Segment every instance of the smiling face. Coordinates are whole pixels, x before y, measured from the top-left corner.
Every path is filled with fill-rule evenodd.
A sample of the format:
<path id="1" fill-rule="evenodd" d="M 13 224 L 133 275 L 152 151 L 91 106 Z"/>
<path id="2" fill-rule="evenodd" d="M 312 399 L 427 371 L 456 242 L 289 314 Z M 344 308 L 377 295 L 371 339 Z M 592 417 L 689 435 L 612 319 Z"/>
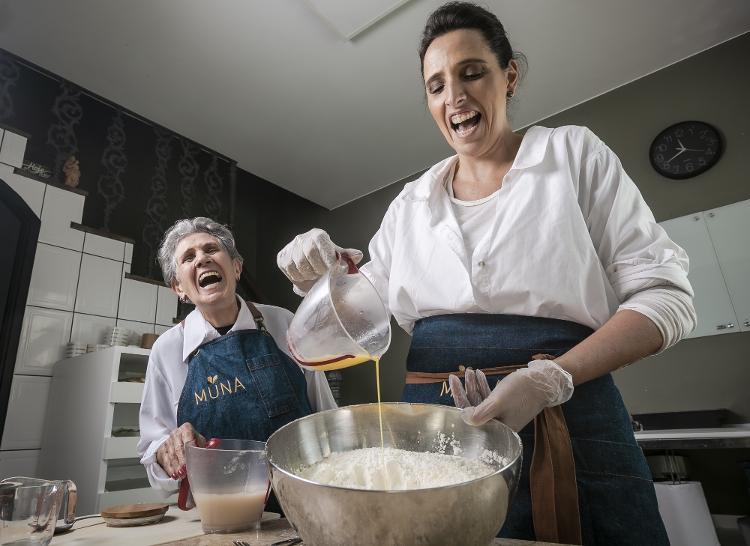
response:
<path id="1" fill-rule="evenodd" d="M 448 143 L 459 155 L 480 157 L 493 152 L 511 130 L 507 117 L 507 94 L 516 87 L 518 73 L 515 61 L 511 61 L 505 71 L 501 68 L 496 57 L 479 31 L 472 29 L 462 29 L 449 32 L 434 39 L 424 55 L 423 70 L 428 107 L 435 121 Z"/>
<path id="2" fill-rule="evenodd" d="M 233 261 L 227 251 L 215 236 L 200 232 L 188 235 L 180 240 L 175 250 L 176 266 L 176 279 L 171 287 L 180 298 L 187 296 L 206 317 L 214 316 L 226 309 L 236 309 L 235 294 L 236 283 L 242 268 L 241 263 L 237 260 Z"/>

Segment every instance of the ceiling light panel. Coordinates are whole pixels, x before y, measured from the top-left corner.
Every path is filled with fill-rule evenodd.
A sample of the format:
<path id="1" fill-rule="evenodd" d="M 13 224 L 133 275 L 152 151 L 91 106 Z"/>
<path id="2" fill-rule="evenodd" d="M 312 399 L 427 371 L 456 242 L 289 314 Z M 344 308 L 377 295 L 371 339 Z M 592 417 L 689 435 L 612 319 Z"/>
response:
<path id="1" fill-rule="evenodd" d="M 374 25 L 410 0 L 371 0 L 363 1 L 341 0 L 307 0 L 313 11 L 338 33 L 347 40 L 351 40 L 361 33 Z"/>

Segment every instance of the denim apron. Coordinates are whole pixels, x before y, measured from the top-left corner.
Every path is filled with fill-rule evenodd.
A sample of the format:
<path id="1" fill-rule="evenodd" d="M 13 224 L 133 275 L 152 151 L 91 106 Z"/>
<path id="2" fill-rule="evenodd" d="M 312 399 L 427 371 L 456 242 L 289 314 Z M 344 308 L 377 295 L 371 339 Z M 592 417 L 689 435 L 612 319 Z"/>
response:
<path id="1" fill-rule="evenodd" d="M 230 332 L 199 347 L 188 359 L 188 374 L 178 403 L 177 426 L 190 422 L 196 431 L 206 438 L 240 439 L 266 441 L 271 434 L 283 425 L 312 412 L 307 396 L 307 386 L 303 372 L 277 345 L 264 326 L 262 316 L 255 306 L 247 302 L 258 327 L 254 330 L 243 330 Z M 281 511 L 272 497 L 265 508 L 270 511 Z"/>
<path id="2" fill-rule="evenodd" d="M 652 478 L 644 456 L 634 438 L 630 417 L 611 376 L 607 375 L 577 386 L 571 399 L 558 410 L 566 423 L 577 485 L 572 488 L 577 500 L 580 523 L 579 539 L 586 545 L 669 545 L 668 539 L 658 509 Z M 426 376 L 453 373 L 461 376 L 464 368 L 486 369 L 509 364 L 526 363 L 541 352 L 548 357 L 560 356 L 593 332 L 589 327 L 564 320 L 508 315 L 472 314 L 454 314 L 429 317 L 416 322 L 407 361 L 407 381 L 403 396 L 404 401 L 455 405 L 446 380 L 410 382 L 410 376 Z M 540 513 L 532 504 L 530 477 L 535 446 L 535 427 L 539 427 L 539 418 L 519 432 L 523 445 L 523 462 L 520 483 L 499 536 L 509 538 L 552 541 L 549 536 L 539 537 L 537 517 Z M 491 389 L 502 375 L 487 375 Z M 569 534 L 558 538 L 560 542 L 571 541 Z M 558 501 L 552 511 L 563 509 Z"/>

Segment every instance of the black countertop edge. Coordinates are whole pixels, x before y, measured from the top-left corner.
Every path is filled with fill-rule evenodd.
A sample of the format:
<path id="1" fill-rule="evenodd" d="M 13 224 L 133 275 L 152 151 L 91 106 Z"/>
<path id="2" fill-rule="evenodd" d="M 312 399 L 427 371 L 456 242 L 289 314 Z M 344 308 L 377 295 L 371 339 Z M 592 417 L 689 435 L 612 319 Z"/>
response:
<path id="1" fill-rule="evenodd" d="M 27 133 L 7 124 L 0 122 L 0 129 L 6 130 L 13 133 L 26 138 L 29 139 L 31 138 L 31 134 Z"/>
<path id="2" fill-rule="evenodd" d="M 87 233 L 89 233 L 110 239 L 120 241 L 126 243 L 135 244 L 135 240 L 130 238 L 112 233 L 105 230 L 94 228 L 80 224 L 75 222 L 71 222 L 69 226 L 73 229 Z"/>
<path id="3" fill-rule="evenodd" d="M 13 173 L 30 179 L 44 183 L 53 187 L 68 191 L 84 196 L 88 196 L 88 192 L 84 190 L 63 185 L 54 182 L 49 179 L 42 178 L 41 176 L 37 175 L 23 169 L 16 168 L 13 169 Z"/>

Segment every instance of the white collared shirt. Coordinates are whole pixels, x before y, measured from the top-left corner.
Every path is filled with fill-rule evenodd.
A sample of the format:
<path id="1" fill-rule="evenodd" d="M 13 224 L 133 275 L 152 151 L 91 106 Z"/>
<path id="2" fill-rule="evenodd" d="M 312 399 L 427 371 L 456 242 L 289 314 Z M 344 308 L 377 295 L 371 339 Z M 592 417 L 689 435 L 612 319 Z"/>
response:
<path id="1" fill-rule="evenodd" d="M 420 318 L 449 313 L 497 313 L 564 319 L 599 329 L 618 309 L 633 309 L 651 318 L 663 334 L 665 349 L 691 331 L 695 323 L 687 255 L 657 223 L 633 181 L 628 177 L 616 155 L 588 129 L 575 125 L 553 129 L 536 126 L 528 129 L 512 166 L 491 202 L 495 212 L 479 234 L 470 234 L 476 246 L 469 251 L 445 185 L 458 159 L 455 155 L 436 164 L 415 181 L 407 184 L 390 206 L 368 249 L 371 261 L 362 267 L 399 323 L 408 333 Z"/>
<path id="2" fill-rule="evenodd" d="M 171 493 L 177 490 L 179 482 L 171 479 L 156 461 L 156 451 L 172 431 L 177 428 L 177 412 L 179 400 L 187 377 L 189 356 L 200 346 L 221 336 L 197 309 L 188 315 L 182 324 L 176 325 L 158 337 L 150 354 L 139 417 L 140 435 L 137 450 L 152 486 Z M 293 314 L 288 310 L 274 306 L 256 304 L 264 319 L 265 326 L 281 350 L 289 354 L 286 338 L 286 333 Z M 307 396 L 314 412 L 337 407 L 324 373 L 303 370 L 307 384 Z M 258 328 L 245 302 L 238 298 L 240 309 L 236 320 L 230 331 L 249 330 Z"/>

